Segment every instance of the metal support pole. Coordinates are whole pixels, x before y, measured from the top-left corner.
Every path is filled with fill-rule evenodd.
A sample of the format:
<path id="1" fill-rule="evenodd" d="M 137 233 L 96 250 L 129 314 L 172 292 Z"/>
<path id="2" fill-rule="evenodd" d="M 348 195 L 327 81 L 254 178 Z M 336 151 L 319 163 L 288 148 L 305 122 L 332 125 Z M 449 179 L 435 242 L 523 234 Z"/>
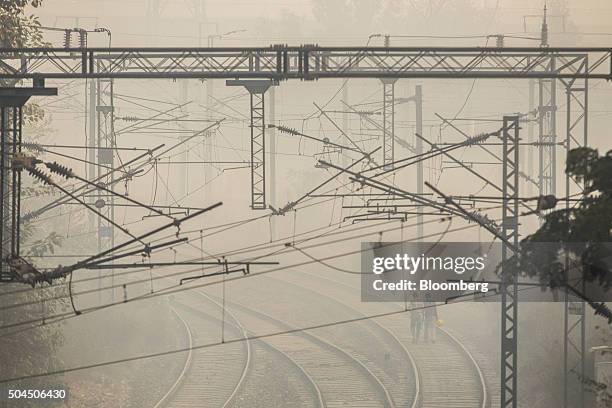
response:
<path id="1" fill-rule="evenodd" d="M 9 145 L 10 132 L 9 125 L 9 114 L 10 108 L 1 105 L 0 110 L 0 202 L 0 218 L 2 225 L 0 228 L 0 252 L 1 260 L 0 281 L 9 281 L 11 277 L 6 264 L 5 260 L 9 255 L 10 219 L 11 219 L 9 202 L 10 192 L 9 174 L 8 165 L 10 158 L 8 149 Z"/>
<path id="2" fill-rule="evenodd" d="M 512 271 L 512 277 L 507 269 L 502 267 L 502 282 L 500 286 L 501 294 L 501 310 L 502 314 L 501 325 L 501 408 L 517 408 L 517 358 L 518 290 L 516 270 Z M 519 116 L 504 116 L 503 121 L 503 186 L 502 235 L 517 248 L 519 243 L 518 222 L 519 212 L 518 208 L 519 190 Z M 512 257 L 514 251 L 506 245 L 502 246 L 502 262 Z"/>
<path id="3" fill-rule="evenodd" d="M 179 179 L 177 195 L 179 200 L 186 196 L 188 192 L 189 172 L 189 168 L 188 164 L 189 160 L 189 147 L 188 143 L 182 143 L 179 159 L 182 163 L 178 166 L 179 174 Z M 181 79 L 179 82 L 179 91 L 178 100 L 181 107 L 181 113 L 185 114 L 186 105 L 188 100 L 189 79 Z M 179 122 L 179 129 L 183 131 L 187 129 L 184 122 Z M 184 141 L 186 138 L 181 131 L 181 136 L 179 136 L 179 141 Z"/>
<path id="4" fill-rule="evenodd" d="M 208 120 L 213 120 L 214 93 L 214 79 L 208 78 L 205 83 L 207 112 L 206 116 Z M 216 129 L 211 129 L 206 131 L 204 137 L 204 156 L 203 154 L 204 161 L 213 161 L 213 139 L 216 133 Z M 210 165 L 204 164 L 204 171 L 205 183 L 204 193 L 205 201 L 210 199 L 212 195 L 212 190 L 210 182 L 213 178 L 213 172 Z M 211 48 L 213 40 L 209 36 L 207 44 Z"/>
<path id="5" fill-rule="evenodd" d="M 529 81 L 529 103 L 527 119 L 528 121 L 527 127 L 528 135 L 528 143 L 532 143 L 536 142 L 534 135 L 534 121 L 537 117 L 534 111 L 535 107 L 535 80 L 531 79 Z M 521 157 L 527 157 L 527 165 L 526 174 L 533 178 L 534 174 L 534 150 L 530 147 L 523 149 L 527 154 Z M 527 183 L 527 192 L 529 196 L 532 196 L 534 192 L 534 188 L 533 183 Z"/>
<path id="6" fill-rule="evenodd" d="M 270 163 L 269 186 L 270 198 L 269 202 L 274 206 L 277 204 L 276 199 L 276 131 L 275 127 L 271 127 L 268 134 L 269 139 Z M 269 102 L 269 123 L 276 125 L 275 115 L 276 111 L 275 106 L 275 89 L 273 86 L 269 91 L 268 104 Z M 271 240 L 274 240 L 276 235 L 276 217 L 270 217 Z"/>
<path id="7" fill-rule="evenodd" d="M 149 46 L 153 46 L 157 45 L 157 40 L 156 35 L 158 31 L 159 24 L 160 18 L 160 0 L 147 0 L 146 22 L 147 30 L 148 37 L 147 42 Z"/>
<path id="8" fill-rule="evenodd" d="M 416 134 L 423 135 L 423 112 L 422 89 L 422 85 L 416 85 L 415 88 L 415 98 L 414 96 L 415 106 Z M 424 225 L 423 223 L 424 219 L 423 214 L 424 208 L 421 206 L 417 206 L 417 238 L 420 242 L 424 234 Z M 423 191 L 424 180 L 423 173 L 423 161 L 419 161 L 417 164 L 417 194 L 422 197 Z M 423 153 L 423 143 L 421 138 L 417 137 L 415 144 L 416 155 L 418 156 Z"/>
<path id="9" fill-rule="evenodd" d="M 22 108 L 32 95 L 57 95 L 57 88 L 45 88 L 41 86 L 32 88 L 0 88 L 0 219 L 2 223 L 0 230 L 0 281 L 11 281 L 13 276 L 7 265 L 7 257 L 20 257 L 21 225 L 21 172 L 12 166 L 12 162 L 15 156 L 22 151 L 23 112 Z"/>
<path id="10" fill-rule="evenodd" d="M 585 374 L 586 325 L 585 302 L 565 292 L 564 298 L 564 408 L 581 408 L 585 406 L 585 387 L 581 380 Z M 566 155 L 572 149 L 586 146 L 588 135 L 588 79 L 573 79 L 569 81 L 561 81 L 565 85 L 566 95 Z M 565 194 L 568 198 L 578 190 L 584 192 L 585 186 L 576 182 L 566 175 L 565 182 Z M 579 72 L 585 72 L 588 68 L 588 61 L 586 58 Z M 570 208 L 569 199 L 566 203 L 566 211 Z M 577 284 L 583 285 L 584 281 Z"/>
<path id="11" fill-rule="evenodd" d="M 97 80 L 89 79 L 88 98 L 88 134 L 87 147 L 89 148 L 88 153 L 88 158 L 89 162 L 88 167 L 88 179 L 91 181 L 95 180 L 97 175 L 96 168 L 96 160 L 97 154 L 96 150 L 97 132 Z M 94 212 L 88 212 L 88 232 L 94 231 L 96 218 Z M 92 205 L 94 204 L 95 198 L 93 198 L 86 200 Z"/>
<path id="12" fill-rule="evenodd" d="M 276 85 L 272 81 L 266 80 L 226 80 L 226 86 L 244 86 L 250 94 L 250 114 L 251 158 L 251 208 L 255 210 L 263 210 L 268 208 L 266 197 L 265 162 L 265 116 L 264 95 L 271 85 Z"/>
<path id="13" fill-rule="evenodd" d="M 556 195 L 556 147 L 554 144 L 556 141 L 556 80 L 552 78 L 543 78 L 538 80 L 539 90 L 539 104 L 538 111 L 539 133 L 539 176 L 538 181 L 539 183 L 540 195 Z M 551 57 L 546 71 L 554 72 L 555 68 L 555 58 Z"/>
<path id="14" fill-rule="evenodd" d="M 116 146 L 114 122 L 113 79 L 97 79 L 97 95 L 96 111 L 97 115 L 96 160 L 96 178 L 106 185 L 114 185 L 115 172 L 108 172 L 108 168 L 114 168 L 114 150 Z M 97 239 L 98 253 L 115 246 L 115 230 L 114 225 L 101 217 L 97 217 Z M 114 222 L 115 218 L 114 209 L 114 196 L 107 194 L 98 189 L 95 203 L 95 207 L 108 219 Z M 110 271 L 111 286 L 114 286 L 114 271 Z M 99 275 L 99 286 L 103 287 L 102 275 Z M 114 300 L 114 291 L 111 291 L 111 301 Z"/>
<path id="15" fill-rule="evenodd" d="M 265 129 L 264 116 L 265 112 L 264 99 L 264 93 L 250 93 L 250 99 L 251 111 L 250 117 L 251 141 L 251 209 L 267 209 L 265 193 L 266 191 L 265 184 Z"/>
<path id="16" fill-rule="evenodd" d="M 343 106 L 342 111 L 342 130 L 346 135 L 350 134 L 350 127 L 349 112 Z M 350 80 L 346 79 L 343 85 L 341 97 L 343 104 L 350 105 L 349 98 L 349 81 Z M 344 167 L 347 167 L 350 163 L 348 156 L 344 155 L 342 157 L 342 163 Z"/>
<path id="17" fill-rule="evenodd" d="M 7 104 L 0 104 L 1 156 L 0 184 L 2 189 L 0 216 L 2 223 L 0 234 L 0 250 L 2 257 L 2 280 L 10 280 L 10 275 L 4 263 L 8 257 L 19 257 L 20 227 L 20 204 L 21 178 L 19 172 L 13 169 L 11 165 L 12 158 L 21 150 L 22 118 L 22 105 Z"/>
<path id="18" fill-rule="evenodd" d="M 398 78 L 380 78 L 383 85 L 383 156 L 383 163 L 385 171 L 393 168 L 394 156 L 394 110 L 395 112 L 394 106 L 395 102 L 394 97 L 394 85 Z"/>

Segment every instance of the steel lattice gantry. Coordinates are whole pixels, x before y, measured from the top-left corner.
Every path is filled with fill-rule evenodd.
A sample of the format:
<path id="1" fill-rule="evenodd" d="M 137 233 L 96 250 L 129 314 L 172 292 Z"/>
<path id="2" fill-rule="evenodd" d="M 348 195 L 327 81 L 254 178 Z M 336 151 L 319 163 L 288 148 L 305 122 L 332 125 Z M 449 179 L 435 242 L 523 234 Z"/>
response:
<path id="1" fill-rule="evenodd" d="M 508 271 L 506 261 L 514 255 L 513 250 L 505 243 L 502 248 L 502 284 L 500 285 L 502 314 L 501 329 L 501 408 L 512 407 L 517 408 L 517 368 L 518 282 L 517 269 L 510 268 L 511 272 Z M 503 116 L 503 183 L 502 234 L 516 249 L 519 245 L 519 211 L 518 207 L 519 197 L 519 116 Z"/>
<path id="2" fill-rule="evenodd" d="M 567 148 L 573 143 L 579 130 L 586 136 L 587 124 L 587 97 L 586 82 L 590 79 L 612 79 L 612 48 L 598 47 L 516 47 L 510 48 L 444 47 L 321 47 L 314 45 L 291 46 L 275 45 L 268 47 L 199 48 L 105 48 L 71 49 L 45 48 L 0 49 L 0 80 L 60 78 L 208 78 L 286 80 L 292 79 L 313 80 L 328 78 L 519 78 L 539 80 L 552 79 L 549 83 L 539 82 L 541 86 L 554 86 L 554 80 L 564 81 L 568 95 L 566 135 Z M 516 406 L 516 284 L 503 285 L 502 388 L 502 407 Z M 505 119 L 504 160 L 504 234 L 512 242 L 518 243 L 515 199 L 518 195 L 518 144 L 518 121 L 513 116 Z M 265 208 L 265 148 L 263 91 L 251 94 L 252 178 L 252 208 Z M 541 190 L 554 189 L 554 159 L 546 163 L 547 157 L 555 154 L 543 142 L 547 134 L 554 139 L 554 117 L 549 116 L 541 133 Z M 577 327 L 566 319 L 566 351 L 570 346 L 569 336 L 578 326 L 584 331 L 584 307 Z M 543 100 L 540 107 L 554 106 L 556 102 Z M 584 355 L 584 336 L 582 332 L 582 349 L 579 354 Z M 579 110 L 572 113 L 569 103 Z M 566 370 L 572 365 L 566 361 Z"/>
<path id="3" fill-rule="evenodd" d="M 290 79 L 314 80 L 325 78 L 572 78 L 578 76 L 610 80 L 612 71 L 611 48 L 582 48 L 578 47 L 550 48 L 522 47 L 518 48 L 440 47 L 321 47 L 312 45 L 294 46 L 276 45 L 268 47 L 196 48 L 30 48 L 0 49 L 0 79 L 43 78 L 80 78 L 93 77 L 116 78 L 251 78 L 285 80 Z M 581 63 L 587 58 L 590 62 L 586 72 L 580 72 Z"/>

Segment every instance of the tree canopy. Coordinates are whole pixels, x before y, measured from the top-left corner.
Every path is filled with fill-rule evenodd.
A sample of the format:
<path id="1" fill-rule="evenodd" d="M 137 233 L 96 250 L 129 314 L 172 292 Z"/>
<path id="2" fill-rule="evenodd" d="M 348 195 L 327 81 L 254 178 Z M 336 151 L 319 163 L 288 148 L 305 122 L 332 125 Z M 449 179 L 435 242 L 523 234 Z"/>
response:
<path id="1" fill-rule="evenodd" d="M 587 147 L 570 150 L 566 163 L 566 173 L 577 182 L 584 184 L 584 192 L 566 208 L 551 212 L 544 217 L 544 222 L 536 232 L 524 238 L 521 242 L 519 254 L 509 261 L 519 265 L 519 270 L 526 275 L 539 278 L 540 282 L 550 287 L 560 287 L 566 285 L 566 262 L 570 261 L 570 267 L 577 267 L 585 281 L 598 283 L 607 291 L 612 282 L 610 267 L 612 256 L 612 149 L 600 157 L 598 150 Z"/>

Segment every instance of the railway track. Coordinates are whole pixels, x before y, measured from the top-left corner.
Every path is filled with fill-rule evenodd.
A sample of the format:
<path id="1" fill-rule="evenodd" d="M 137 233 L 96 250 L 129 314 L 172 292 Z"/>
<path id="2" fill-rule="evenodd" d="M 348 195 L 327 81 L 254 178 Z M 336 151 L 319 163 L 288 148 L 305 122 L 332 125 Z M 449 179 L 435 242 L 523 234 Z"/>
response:
<path id="1" fill-rule="evenodd" d="M 419 379 L 415 362 L 407 348 L 393 333 L 370 319 L 358 322 L 316 329 L 317 334 L 321 337 L 342 348 L 354 358 L 366 366 L 385 388 L 394 406 L 416 408 L 419 400 Z M 321 324 L 323 315 L 335 321 L 363 317 L 360 312 L 336 300 L 308 288 L 304 285 L 296 285 L 286 281 L 268 277 L 267 286 L 276 293 L 285 293 L 300 310 L 299 321 L 293 325 L 304 326 Z M 282 308 L 272 308 L 266 304 L 266 310 L 273 310 L 275 316 L 288 313 Z M 317 305 L 316 308 L 308 307 L 308 303 Z M 282 296 L 278 295 L 279 304 L 282 304 Z M 277 282 L 278 286 L 273 286 L 273 282 Z"/>
<path id="2" fill-rule="evenodd" d="M 323 407 L 395 407 L 388 390 L 380 380 L 367 366 L 357 359 L 348 351 L 315 334 L 302 331 L 295 331 L 293 325 L 276 317 L 238 303 L 229 303 L 235 313 L 240 316 L 240 320 L 250 327 L 257 327 L 258 336 L 263 336 L 277 348 L 281 349 L 302 367 L 316 383 L 321 392 Z"/>
<path id="3" fill-rule="evenodd" d="M 218 342 L 219 320 L 212 317 L 206 318 L 177 304 L 173 309 L 184 327 L 187 338 L 188 352 L 180 374 L 170 388 L 158 402 L 154 408 L 178 408 L 207 406 L 216 407 L 224 407 L 232 400 L 236 392 L 244 381 L 251 364 L 252 354 L 252 346 L 245 332 L 238 326 L 229 326 L 227 330 L 236 336 L 240 336 L 244 341 L 230 343 L 221 347 L 197 348 L 197 344 L 208 344 Z"/>
<path id="4" fill-rule="evenodd" d="M 219 342 L 220 318 L 202 310 L 221 307 L 217 300 L 201 292 L 190 295 L 189 300 L 176 305 L 175 312 L 183 324 L 190 345 L 197 346 L 189 352 L 180 376 L 155 408 L 199 406 L 225 407 L 283 406 L 328 407 L 418 407 L 488 408 L 489 404 L 485 379 L 476 360 L 458 338 L 448 330 L 440 329 L 436 344 L 413 344 L 408 332 L 409 322 L 407 313 L 358 322 L 358 327 L 352 323 L 306 331 L 294 331 L 295 327 L 309 326 L 323 313 L 332 314 L 335 321 L 364 315 L 355 308 L 357 289 L 342 282 L 302 272 L 303 277 L 310 276 L 318 279 L 304 279 L 298 283 L 271 278 L 285 289 L 281 291 L 271 283 L 265 286 L 270 292 L 288 294 L 287 300 L 278 295 L 273 303 L 227 303 L 225 328 L 230 341 L 224 345 L 198 349 L 198 345 Z M 291 309 L 286 308 L 288 299 L 296 304 L 298 299 L 310 299 L 315 306 L 307 313 L 301 313 L 298 322 L 290 321 Z M 334 283 L 333 299 L 326 291 L 322 279 Z M 389 305 L 373 304 L 374 308 L 389 310 Z M 257 291 L 257 298 L 266 298 L 266 294 Z M 197 294 L 201 302 L 194 302 Z"/>
<path id="5" fill-rule="evenodd" d="M 475 357 L 458 337 L 449 330 L 442 328 L 438 328 L 438 334 L 435 343 L 414 343 L 412 338 L 409 334 L 409 313 L 401 313 L 377 319 L 381 325 L 394 333 L 399 340 L 408 347 L 418 370 L 420 381 L 419 390 L 420 406 L 430 408 L 486 408 L 491 406 L 491 399 L 488 392 L 484 374 Z M 359 299 L 360 288 L 348 285 L 344 282 L 317 275 L 302 272 L 291 276 L 303 275 L 309 277 L 305 279 L 297 278 L 300 284 L 322 293 L 329 292 L 330 284 L 325 285 L 322 281 L 333 283 L 334 300 L 344 302 L 348 307 L 358 305 L 363 309 L 364 304 Z M 373 314 L 392 310 L 388 304 L 373 303 L 367 305 Z"/>
<path id="6" fill-rule="evenodd" d="M 306 371 L 285 353 L 268 342 L 261 339 L 251 339 L 242 324 L 233 313 L 226 311 L 225 331 L 231 341 L 226 344 L 208 348 L 197 349 L 198 344 L 211 344 L 195 341 L 193 333 L 198 329 L 209 330 L 209 333 L 220 333 L 220 318 L 202 310 L 210 310 L 210 306 L 221 308 L 220 304 L 208 296 L 198 292 L 197 294 L 205 303 L 194 303 L 194 296 L 175 303 L 173 310 L 184 326 L 188 341 L 189 350 L 181 373 L 167 392 L 154 407 L 210 407 L 295 406 L 324 407 L 321 393 L 318 387 Z M 226 358 L 225 347 L 241 344 L 245 344 L 243 357 L 244 363 L 238 358 Z M 276 389 L 272 393 L 271 385 L 276 385 Z"/>

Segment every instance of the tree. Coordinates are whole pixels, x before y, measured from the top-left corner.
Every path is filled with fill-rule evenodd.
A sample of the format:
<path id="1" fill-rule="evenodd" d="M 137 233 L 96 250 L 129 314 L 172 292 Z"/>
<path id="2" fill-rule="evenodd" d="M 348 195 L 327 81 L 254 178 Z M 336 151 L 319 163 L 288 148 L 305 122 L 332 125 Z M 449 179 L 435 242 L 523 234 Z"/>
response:
<path id="1" fill-rule="evenodd" d="M 44 326 L 16 334 L 7 334 L 11 329 L 0 329 L 0 335 L 8 335 L 0 340 L 0 360 L 2 364 L 2 378 L 8 378 L 30 372 L 58 367 L 57 349 L 62 344 L 63 338 L 59 325 Z M 40 7 L 41 0 L 0 0 L 0 46 L 7 48 L 38 46 L 44 45 L 39 23 L 36 17 L 25 14 L 25 6 Z M 21 286 L 3 284 L 0 288 L 0 306 L 4 307 L 16 304 L 38 302 L 36 305 L 3 310 L 0 316 L 0 326 L 30 320 L 40 319 L 43 314 L 52 314 L 55 308 L 61 307 L 61 304 L 45 305 L 42 300 L 64 289 L 54 287 L 34 290 L 26 290 Z M 26 243 L 29 239 L 33 244 L 31 254 L 39 255 L 47 253 L 59 244 L 58 236 L 37 237 L 37 229 L 32 225 L 22 224 L 22 238 Z M 32 128 L 40 129 L 44 122 L 45 117 L 44 110 L 36 103 L 29 103 L 23 108 L 25 133 Z M 24 197 L 46 194 L 44 186 L 33 184 L 23 186 Z M 46 380 L 42 379 L 27 385 L 44 385 Z"/>
<path id="2" fill-rule="evenodd" d="M 40 24 L 36 16 L 25 14 L 25 7 L 29 5 L 36 8 L 42 5 L 42 0 L 0 0 L 0 45 L 4 48 L 15 48 L 32 46 L 39 46 L 43 44 L 42 33 L 40 29 Z"/>
<path id="3" fill-rule="evenodd" d="M 518 265 L 519 271 L 525 275 L 538 278 L 542 284 L 554 288 L 566 286 L 566 265 L 570 265 L 587 282 L 596 283 L 606 292 L 612 283 L 612 277 L 610 259 L 612 259 L 612 197 L 612 149 L 601 157 L 596 149 L 582 147 L 570 151 L 566 163 L 566 174 L 584 185 L 584 196 L 578 200 L 577 205 L 551 212 L 545 216 L 544 222 L 538 230 L 521 241 L 520 250 L 516 256 L 510 259 L 510 264 Z"/>

